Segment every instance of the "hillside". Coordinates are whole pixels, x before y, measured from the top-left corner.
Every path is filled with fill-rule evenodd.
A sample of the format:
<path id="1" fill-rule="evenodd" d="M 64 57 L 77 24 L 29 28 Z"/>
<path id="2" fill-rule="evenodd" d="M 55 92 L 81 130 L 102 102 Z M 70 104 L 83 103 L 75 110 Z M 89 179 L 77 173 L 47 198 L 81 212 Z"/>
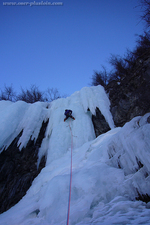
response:
<path id="1" fill-rule="evenodd" d="M 84 88 L 69 97 L 56 100 L 50 103 L 43 103 L 39 102 L 32 104 L 28 104 L 20 101 L 15 103 L 4 101 L 0 101 L 0 144 L 1 154 L 0 169 L 1 185 L 0 192 L 2 197 L 6 192 L 5 198 L 1 198 L 1 206 L 0 224 L 13 225 L 23 225 L 32 224 L 36 225 L 61 224 L 66 224 L 68 203 L 70 172 L 71 149 L 73 146 L 73 157 L 72 190 L 70 210 L 70 224 L 86 225 L 91 224 L 148 224 L 150 219 L 150 206 L 149 201 L 150 197 L 150 141 L 149 137 L 150 127 L 150 113 L 136 117 L 122 127 L 115 127 L 110 110 L 110 102 L 106 93 L 102 86 L 95 86 L 97 87 Z M 69 119 L 64 123 L 64 111 L 68 108 L 72 110 L 75 120 Z M 14 201 L 16 195 L 21 197 Z"/>

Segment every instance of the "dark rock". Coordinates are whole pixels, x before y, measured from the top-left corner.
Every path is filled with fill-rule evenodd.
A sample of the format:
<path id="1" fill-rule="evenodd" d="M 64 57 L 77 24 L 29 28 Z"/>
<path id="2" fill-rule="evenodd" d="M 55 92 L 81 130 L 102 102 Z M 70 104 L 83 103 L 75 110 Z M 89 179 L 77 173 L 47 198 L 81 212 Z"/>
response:
<path id="1" fill-rule="evenodd" d="M 147 119 L 147 123 L 150 123 L 150 115 Z"/>
<path id="2" fill-rule="evenodd" d="M 94 127 L 96 137 L 99 136 L 99 135 L 104 133 L 110 130 L 110 128 L 108 124 L 105 119 L 105 118 L 100 111 L 99 108 L 96 108 L 96 116 L 94 115 L 92 115 L 92 120 Z"/>
<path id="3" fill-rule="evenodd" d="M 136 116 L 142 116 L 148 112 L 150 112 L 150 62 L 150 58 L 147 58 L 142 64 L 138 63 L 135 65 L 134 72 L 133 70 L 131 74 L 129 74 L 123 79 L 119 82 L 114 80 L 109 83 L 106 88 L 106 92 L 109 93 L 109 98 L 111 103 L 111 107 L 110 109 L 113 116 L 114 122 L 116 126 L 122 126 Z"/>
<path id="4" fill-rule="evenodd" d="M 136 200 L 138 200 L 142 201 L 146 203 L 150 202 L 150 197 L 147 193 L 145 194 L 140 194 L 138 191 L 137 189 L 138 197 L 136 197 Z"/>
<path id="5" fill-rule="evenodd" d="M 18 145 L 17 147 L 17 143 L 22 134 L 23 130 L 20 133 L 14 140 L 9 147 L 0 154 L 0 213 L 2 213 L 7 210 L 13 206 L 25 195 L 27 191 L 30 187 L 35 177 L 39 174 L 41 170 L 45 165 L 46 160 L 44 156 L 42 158 L 38 169 L 37 170 L 38 151 L 40 147 L 45 134 L 46 129 L 48 122 L 43 121 L 42 128 L 41 126 L 40 132 L 36 141 L 30 139 L 25 149 L 24 147 L 20 152 Z"/>

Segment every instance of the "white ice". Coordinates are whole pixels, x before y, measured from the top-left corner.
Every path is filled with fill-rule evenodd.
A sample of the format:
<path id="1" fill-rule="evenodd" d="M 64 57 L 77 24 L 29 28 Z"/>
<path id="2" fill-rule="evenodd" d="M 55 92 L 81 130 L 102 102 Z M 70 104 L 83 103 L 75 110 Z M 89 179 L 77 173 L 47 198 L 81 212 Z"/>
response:
<path id="1" fill-rule="evenodd" d="M 13 103 L 4 101 L 0 102 L 1 115 L 0 120 L 0 138 L 1 148 L 9 145 L 13 138 L 23 130 L 23 133 L 18 143 L 20 149 L 26 145 L 30 137 L 36 140 L 43 121 L 46 121 L 49 117 L 49 123 L 39 153 L 39 161 L 43 154 L 47 156 L 46 166 L 34 180 L 30 188 L 20 202 L 6 212 L 0 215 L 0 225 L 41 225 L 66 224 L 68 200 L 69 191 L 71 135 L 69 126 L 71 126 L 73 137 L 73 173 L 71 202 L 70 221 L 70 225 L 111 224 L 150 224 L 150 204 L 135 200 L 138 195 L 137 190 L 141 195 L 146 193 L 150 195 L 150 141 L 149 137 L 150 129 L 150 124 L 146 121 L 150 114 L 147 114 L 143 117 L 136 117 L 122 128 L 115 128 L 109 108 L 110 106 L 109 100 L 102 86 L 96 87 L 84 88 L 80 91 L 67 98 L 56 100 L 49 104 L 43 103 L 28 104 L 23 102 Z M 95 138 L 94 130 L 90 115 L 95 114 L 96 107 L 98 107 L 112 130 Z M 67 108 L 72 109 L 75 121 L 69 119 L 64 123 L 64 112 Z"/>

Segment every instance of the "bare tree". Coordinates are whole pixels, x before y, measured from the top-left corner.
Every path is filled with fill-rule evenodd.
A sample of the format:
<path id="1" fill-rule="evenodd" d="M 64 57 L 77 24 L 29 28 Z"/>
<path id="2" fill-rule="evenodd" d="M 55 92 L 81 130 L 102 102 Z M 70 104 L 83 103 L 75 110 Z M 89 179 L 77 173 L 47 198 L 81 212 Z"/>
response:
<path id="1" fill-rule="evenodd" d="M 115 74 L 116 80 L 120 80 L 124 78 L 127 74 L 127 63 L 122 57 L 114 55 L 111 55 L 110 62 L 109 60 L 110 64 L 114 67 L 114 73 L 112 74 Z"/>
<path id="2" fill-rule="evenodd" d="M 25 89 L 21 88 L 21 93 L 17 96 L 17 100 L 21 100 L 26 102 L 29 103 L 33 103 L 39 101 L 44 101 L 43 94 L 44 96 L 44 93 L 40 91 L 38 87 L 34 85 L 31 85 L 30 89 L 23 90 Z"/>
<path id="3" fill-rule="evenodd" d="M 38 101 L 43 102 L 50 102 L 54 100 L 62 97 L 66 97 L 66 95 L 61 96 L 57 88 L 49 88 L 45 91 L 40 91 L 38 87 L 35 85 L 31 85 L 30 88 L 25 89 L 21 88 L 21 92 L 17 95 L 16 96 L 16 92 L 14 92 L 13 86 L 6 86 L 5 84 L 4 90 L 1 90 L 0 96 L 0 100 L 5 100 L 16 101 L 20 100 L 24 101 L 28 103 L 33 103 Z"/>
<path id="4" fill-rule="evenodd" d="M 50 102 L 57 99 L 61 97 L 57 88 L 48 88 L 46 92 L 45 91 L 45 95 L 44 100 Z"/>
<path id="5" fill-rule="evenodd" d="M 15 101 L 16 99 L 16 94 L 12 85 L 11 86 L 7 86 L 5 85 L 3 92 L 1 89 L 0 100 L 4 100 Z"/>
<path id="6" fill-rule="evenodd" d="M 108 80 L 108 75 L 105 67 L 103 66 L 102 65 L 103 70 L 99 71 L 100 72 L 94 71 L 94 73 L 92 77 L 92 81 L 91 85 L 97 86 L 98 85 L 102 85 L 104 88 L 107 84 Z"/>
<path id="7" fill-rule="evenodd" d="M 141 5 L 142 3 L 141 8 L 143 8 L 143 15 L 141 17 L 146 23 L 146 27 L 149 28 L 150 26 L 150 0 L 141 0 Z"/>

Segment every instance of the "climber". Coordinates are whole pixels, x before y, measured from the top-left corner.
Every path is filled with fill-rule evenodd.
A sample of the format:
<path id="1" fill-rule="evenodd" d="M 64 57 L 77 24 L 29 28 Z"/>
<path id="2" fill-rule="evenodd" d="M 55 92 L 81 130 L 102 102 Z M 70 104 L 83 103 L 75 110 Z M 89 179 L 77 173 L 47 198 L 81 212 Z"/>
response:
<path id="1" fill-rule="evenodd" d="M 66 109 L 64 115 L 67 117 L 64 119 L 64 123 L 69 117 L 72 118 L 74 121 L 75 119 L 72 115 L 72 110 L 70 110 Z"/>

